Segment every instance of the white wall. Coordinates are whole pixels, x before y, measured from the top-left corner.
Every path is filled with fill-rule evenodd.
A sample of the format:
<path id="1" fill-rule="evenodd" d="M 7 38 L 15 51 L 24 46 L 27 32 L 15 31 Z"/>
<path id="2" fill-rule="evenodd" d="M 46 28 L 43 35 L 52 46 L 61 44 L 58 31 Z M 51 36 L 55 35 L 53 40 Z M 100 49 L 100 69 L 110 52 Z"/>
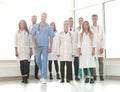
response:
<path id="1" fill-rule="evenodd" d="M 8 61 L 3 60 L 3 62 L 1 59 L 0 64 L 0 77 L 5 77 L 16 76 L 20 76 L 21 75 L 20 70 L 20 66 L 19 62 L 17 62 L 14 60 L 6 60 Z M 30 73 L 32 75 L 33 75 L 34 69 L 34 62 L 31 62 Z"/>
<path id="2" fill-rule="evenodd" d="M 105 60 L 105 67 L 104 68 L 106 77 L 107 76 L 120 76 L 120 59 L 116 59 L 118 58 L 114 59 L 109 59 Z"/>

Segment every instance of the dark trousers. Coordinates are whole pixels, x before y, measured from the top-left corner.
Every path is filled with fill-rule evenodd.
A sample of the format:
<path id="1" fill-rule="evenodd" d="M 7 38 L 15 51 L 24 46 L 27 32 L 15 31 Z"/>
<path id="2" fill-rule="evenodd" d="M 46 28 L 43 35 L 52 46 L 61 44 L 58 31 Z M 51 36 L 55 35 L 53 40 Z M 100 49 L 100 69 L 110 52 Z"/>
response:
<path id="1" fill-rule="evenodd" d="M 103 73 L 104 68 L 103 59 L 103 57 L 98 57 L 99 69 L 99 75 L 102 76 L 103 76 L 104 72 Z M 96 73 L 96 68 L 94 68 L 94 75 L 97 76 Z"/>
<path id="2" fill-rule="evenodd" d="M 62 80 L 64 80 L 65 74 L 64 75 L 65 71 L 65 63 L 66 65 L 66 79 L 69 80 L 70 80 L 70 78 L 72 75 L 71 74 L 72 62 L 70 61 L 60 61 L 60 68 L 61 76 Z"/>
<path id="3" fill-rule="evenodd" d="M 21 60 L 20 63 L 20 67 L 21 75 L 24 76 L 28 76 L 29 68 L 28 60 Z"/>
<path id="4" fill-rule="evenodd" d="M 28 63 L 28 77 L 29 79 L 30 71 L 30 60 Z"/>
<path id="5" fill-rule="evenodd" d="M 79 63 L 79 57 L 74 57 L 74 67 L 75 77 L 78 77 Z"/>
<path id="6" fill-rule="evenodd" d="M 59 69 L 58 62 L 57 60 L 54 60 L 54 62 L 56 73 L 59 73 Z M 49 71 L 51 74 L 52 70 L 52 60 L 49 60 L 48 69 L 49 67 Z"/>
<path id="7" fill-rule="evenodd" d="M 91 76 L 94 76 L 94 68 L 89 68 L 84 68 L 84 75 L 87 76 L 89 75 L 88 70 L 89 69 L 90 71 Z"/>
<path id="8" fill-rule="evenodd" d="M 36 63 L 36 57 L 34 56 L 35 68 L 35 77 L 38 77 L 38 67 Z M 30 71 L 30 62 L 28 62 L 28 77 L 29 79 Z"/>
<path id="9" fill-rule="evenodd" d="M 38 71 L 39 69 L 36 62 L 36 56 L 34 56 L 35 68 L 35 77 L 38 77 Z"/>

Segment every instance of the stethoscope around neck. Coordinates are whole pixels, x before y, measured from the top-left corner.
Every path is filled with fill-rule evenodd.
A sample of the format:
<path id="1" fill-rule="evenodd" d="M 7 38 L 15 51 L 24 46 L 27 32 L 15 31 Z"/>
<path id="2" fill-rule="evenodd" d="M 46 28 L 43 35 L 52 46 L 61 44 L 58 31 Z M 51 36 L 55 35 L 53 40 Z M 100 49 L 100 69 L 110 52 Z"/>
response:
<path id="1" fill-rule="evenodd" d="M 39 22 L 37 33 L 39 34 L 40 32 L 40 28 L 41 26 Z"/>

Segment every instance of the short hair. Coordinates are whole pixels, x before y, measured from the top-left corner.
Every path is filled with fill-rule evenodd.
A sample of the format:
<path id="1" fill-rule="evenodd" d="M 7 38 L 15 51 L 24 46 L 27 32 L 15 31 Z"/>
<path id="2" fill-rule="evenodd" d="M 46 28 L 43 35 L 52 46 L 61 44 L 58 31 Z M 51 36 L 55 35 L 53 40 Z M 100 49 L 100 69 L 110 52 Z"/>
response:
<path id="1" fill-rule="evenodd" d="M 84 20 L 82 17 L 77 18 L 79 19 L 83 19 Z"/>
<path id="2" fill-rule="evenodd" d="M 96 14 L 92 14 L 92 17 L 98 17 L 98 15 Z"/>
<path id="3" fill-rule="evenodd" d="M 70 19 L 74 19 L 71 17 L 67 18 Z"/>
<path id="4" fill-rule="evenodd" d="M 31 16 L 34 17 L 38 17 L 35 15 Z"/>
<path id="5" fill-rule="evenodd" d="M 45 12 L 41 13 L 47 16 L 47 13 Z"/>
<path id="6" fill-rule="evenodd" d="M 35 15 L 31 16 L 34 17 L 38 17 Z"/>
<path id="7" fill-rule="evenodd" d="M 68 20 L 63 21 L 66 22 L 68 22 Z"/>

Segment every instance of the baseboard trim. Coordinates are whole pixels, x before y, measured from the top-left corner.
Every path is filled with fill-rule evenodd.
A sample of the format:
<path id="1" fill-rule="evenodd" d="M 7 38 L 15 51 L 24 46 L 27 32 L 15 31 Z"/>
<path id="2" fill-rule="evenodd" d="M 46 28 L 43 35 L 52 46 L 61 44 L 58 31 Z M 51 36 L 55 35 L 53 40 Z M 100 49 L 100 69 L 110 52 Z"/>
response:
<path id="1" fill-rule="evenodd" d="M 106 79 L 113 80 L 120 80 L 120 76 L 106 76 Z"/>
<path id="2" fill-rule="evenodd" d="M 0 77 L 0 81 L 10 81 L 21 80 L 21 76 L 16 76 L 12 77 Z M 108 80 L 120 80 L 120 76 L 105 76 L 105 79 Z M 34 79 L 34 76 L 30 76 L 29 78 L 30 80 Z"/>
<path id="3" fill-rule="evenodd" d="M 21 76 L 15 76 L 11 77 L 0 77 L 0 81 L 10 81 L 21 80 Z M 30 80 L 34 79 L 34 76 L 30 76 L 29 78 Z"/>

